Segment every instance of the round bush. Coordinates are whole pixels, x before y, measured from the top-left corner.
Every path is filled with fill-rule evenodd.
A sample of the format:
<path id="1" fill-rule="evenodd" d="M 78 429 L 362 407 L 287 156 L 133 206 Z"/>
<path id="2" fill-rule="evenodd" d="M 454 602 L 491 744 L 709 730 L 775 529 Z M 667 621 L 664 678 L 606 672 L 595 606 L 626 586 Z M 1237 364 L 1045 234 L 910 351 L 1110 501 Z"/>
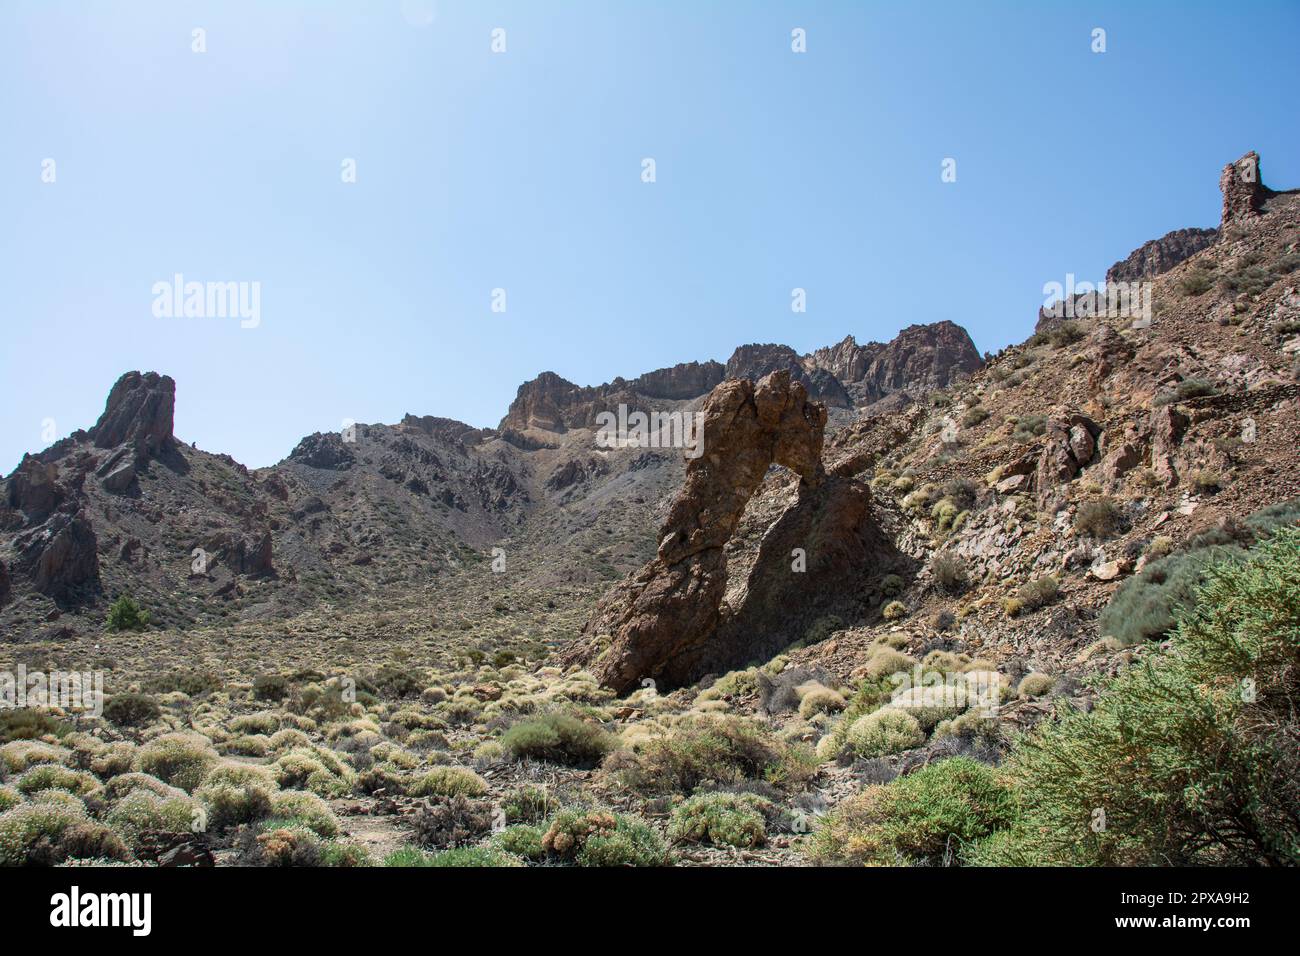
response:
<path id="1" fill-rule="evenodd" d="M 164 782 L 189 792 L 197 788 L 212 765 L 217 762 L 217 754 L 207 739 L 194 734 L 168 733 L 152 740 L 142 746 L 138 751 L 133 762 L 133 769 L 156 777 Z"/>
<path id="2" fill-rule="evenodd" d="M 917 719 L 908 712 L 890 707 L 886 707 L 858 719 L 850 728 L 846 740 L 857 755 L 863 757 L 878 757 L 917 747 L 925 741 L 925 735 Z"/>

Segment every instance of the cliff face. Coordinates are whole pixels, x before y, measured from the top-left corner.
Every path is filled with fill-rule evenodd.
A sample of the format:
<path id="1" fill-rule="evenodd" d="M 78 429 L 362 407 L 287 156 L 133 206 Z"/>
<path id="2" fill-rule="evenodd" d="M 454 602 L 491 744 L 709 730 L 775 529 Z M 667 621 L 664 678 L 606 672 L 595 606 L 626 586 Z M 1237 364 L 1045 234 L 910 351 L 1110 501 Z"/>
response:
<path id="1" fill-rule="evenodd" d="M 651 401 L 687 401 L 702 398 L 725 379 L 757 380 L 782 370 L 806 388 L 810 397 L 832 408 L 851 409 L 899 392 L 919 394 L 949 385 L 957 376 L 968 375 L 982 366 L 982 358 L 965 330 L 950 321 L 907 327 L 892 342 L 858 345 L 852 335 L 835 345 L 803 355 L 782 344 L 749 344 L 738 347 L 724 365 L 714 361 L 685 363 L 647 373 L 631 380 L 619 378 L 601 386 L 581 387 L 549 371 L 522 385 L 499 428 L 512 433 L 532 429 L 561 433 L 573 428 L 593 427 L 599 412 L 616 409 L 619 403 L 649 411 Z"/>
<path id="2" fill-rule="evenodd" d="M 1106 275 L 1106 282 L 1124 281 L 1129 282 L 1153 278 L 1166 272 L 1218 240 L 1218 229 L 1187 228 L 1172 231 L 1160 238 L 1145 243 L 1124 259 L 1111 266 Z"/>

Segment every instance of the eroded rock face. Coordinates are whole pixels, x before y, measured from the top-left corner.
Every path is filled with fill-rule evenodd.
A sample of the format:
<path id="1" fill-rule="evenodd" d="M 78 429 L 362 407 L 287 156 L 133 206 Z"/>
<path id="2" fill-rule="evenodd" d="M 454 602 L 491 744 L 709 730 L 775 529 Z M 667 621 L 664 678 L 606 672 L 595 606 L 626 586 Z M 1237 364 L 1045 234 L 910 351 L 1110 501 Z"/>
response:
<path id="1" fill-rule="evenodd" d="M 303 438 L 290 454 L 290 458 L 313 468 L 332 470 L 346 470 L 355 463 L 355 456 L 339 434 L 332 433 L 317 433 Z"/>
<path id="2" fill-rule="evenodd" d="M 19 559 L 37 591 L 60 601 L 68 601 L 82 596 L 99 585 L 99 571 L 96 536 L 89 520 L 81 513 L 58 512 L 40 527 L 19 537 L 14 543 Z"/>
<path id="3" fill-rule="evenodd" d="M 1075 413 L 1061 419 L 1053 419 L 1048 423 L 1045 442 L 1036 466 L 1040 509 L 1045 509 L 1059 487 L 1072 480 L 1092 461 L 1097 449 L 1097 440 L 1101 433 L 1100 426 L 1086 416 Z"/>
<path id="4" fill-rule="evenodd" d="M 1225 166 L 1220 177 L 1220 188 L 1223 196 L 1221 228 L 1231 223 L 1250 218 L 1258 214 L 1264 202 L 1273 192 L 1263 185 L 1260 169 L 1260 159 L 1257 152 L 1251 151 L 1236 161 Z"/>
<path id="5" fill-rule="evenodd" d="M 926 391 L 947 387 L 960 376 L 974 372 L 983 365 L 982 358 L 966 330 L 950 320 L 906 327 L 874 357 L 860 380 L 864 398 L 874 400 L 897 390 Z"/>
<path id="6" fill-rule="evenodd" d="M 1122 281 L 1136 281 L 1153 278 L 1164 273 L 1217 241 L 1219 232 L 1214 229 L 1186 228 L 1172 231 L 1160 238 L 1146 242 L 1127 257 L 1111 266 L 1106 275 L 1107 283 Z"/>
<path id="7" fill-rule="evenodd" d="M 104 412 L 88 434 L 97 448 L 112 448 L 125 443 L 133 444 L 139 458 L 154 457 L 174 445 L 173 427 L 175 396 L 175 383 L 169 376 L 133 371 L 122 375 L 110 391 Z"/>
<path id="8" fill-rule="evenodd" d="M 29 525 L 40 523 L 56 510 L 66 497 L 68 492 L 57 482 L 57 468 L 31 456 L 25 456 L 8 481 L 8 505 L 21 512 Z"/>
<path id="9" fill-rule="evenodd" d="M 662 526 L 658 556 L 603 601 L 583 631 L 591 638 L 609 635 L 610 647 L 593 661 L 598 649 L 588 642 L 570 650 L 570 661 L 590 664 L 600 682 L 620 692 L 634 688 L 642 679 L 652 678 L 666 686 L 684 684 L 700 676 L 701 668 L 727 651 L 712 644 L 726 587 L 726 546 L 750 499 L 773 463 L 783 465 L 800 476 L 799 497 L 815 492 L 824 480 L 821 457 L 826 417 L 825 406 L 809 401 L 806 389 L 785 370 L 767 375 L 756 384 L 746 379 L 728 380 L 719 385 L 703 403 L 702 456 L 688 461 L 685 480 Z"/>
<path id="10" fill-rule="evenodd" d="M 792 379 L 803 384 L 813 398 L 837 407 L 851 407 L 852 401 L 842 382 L 826 369 L 814 368 L 808 369 L 804 360 L 791 347 L 775 344 L 750 344 L 736 348 L 726 365 L 727 378 L 745 378 L 756 381 L 775 371 L 788 371 Z"/>

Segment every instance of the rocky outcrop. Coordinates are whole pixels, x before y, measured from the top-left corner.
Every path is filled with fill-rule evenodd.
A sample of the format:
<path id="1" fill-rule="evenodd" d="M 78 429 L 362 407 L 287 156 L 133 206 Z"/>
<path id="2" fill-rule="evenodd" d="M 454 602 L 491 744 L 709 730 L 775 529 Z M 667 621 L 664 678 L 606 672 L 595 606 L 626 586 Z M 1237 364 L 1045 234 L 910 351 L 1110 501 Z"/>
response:
<path id="1" fill-rule="evenodd" d="M 1078 413 L 1062 418 L 1051 420 L 1047 426 L 1045 443 L 1040 454 L 1036 470 L 1040 509 L 1046 510 L 1051 499 L 1061 485 L 1073 480 L 1094 458 L 1101 429 L 1096 422 Z"/>
<path id="2" fill-rule="evenodd" d="M 6 603 L 11 595 L 12 587 L 9 572 L 4 562 L 0 562 L 0 606 Z"/>
<path id="3" fill-rule="evenodd" d="M 945 321 L 923 325 L 913 325 L 904 329 L 872 358 L 861 378 L 853 382 L 861 391 L 862 401 L 874 401 L 894 392 L 905 391 L 921 393 L 947 387 L 959 377 L 970 374 L 982 367 L 982 358 L 966 330 L 953 322 Z"/>
<path id="4" fill-rule="evenodd" d="M 1188 417 L 1170 403 L 1153 409 L 1150 422 L 1151 442 L 1151 467 L 1156 476 L 1168 486 L 1176 485 L 1179 479 L 1175 459 L 1176 451 L 1190 422 Z"/>
<path id="5" fill-rule="evenodd" d="M 616 410 L 621 403 L 631 410 L 654 411 L 647 401 L 671 402 L 689 400 L 706 394 L 723 379 L 724 369 L 720 363 L 709 361 L 703 363 L 691 362 L 653 371 L 630 380 L 619 377 L 603 385 L 592 387 L 579 386 L 550 371 L 543 372 L 536 378 L 521 385 L 499 428 L 501 435 L 520 447 L 519 441 L 509 437 L 532 428 L 561 433 L 574 428 L 595 427 L 599 413 Z"/>
<path id="6" fill-rule="evenodd" d="M 551 371 L 544 371 L 534 379 L 521 385 L 499 427 L 500 431 L 536 429 L 562 433 L 573 427 L 583 427 L 594 422 L 595 412 L 592 405 L 601 398 L 600 390 L 592 388 L 582 388 Z"/>
<path id="7" fill-rule="evenodd" d="M 707 394 L 725 378 L 725 369 L 721 363 L 711 360 L 702 363 L 698 362 L 681 363 L 670 368 L 659 369 L 640 376 L 630 383 L 632 390 L 646 397 L 669 400 L 687 400 Z"/>
<path id="8" fill-rule="evenodd" d="M 345 470 L 355 464 L 355 456 L 339 434 L 332 433 L 316 433 L 302 439 L 290 454 L 290 459 L 313 468 L 332 470 Z"/>
<path id="9" fill-rule="evenodd" d="M 463 446 L 474 445 L 494 435 L 493 430 L 476 428 L 460 421 L 434 416 L 416 416 L 408 413 L 403 416 L 401 428 L 416 430 L 439 440 Z"/>
<path id="10" fill-rule="evenodd" d="M 829 370 L 818 368 L 806 368 L 807 363 L 791 347 L 775 344 L 752 344 L 738 347 L 726 363 L 726 378 L 743 378 L 756 381 L 775 371 L 787 371 L 793 380 L 801 382 L 806 387 L 812 398 L 836 407 L 851 407 L 852 400 L 843 384 Z"/>
<path id="11" fill-rule="evenodd" d="M 1105 275 L 1107 283 L 1122 281 L 1129 282 L 1153 278 L 1166 272 L 1217 241 L 1219 232 L 1215 229 L 1187 228 L 1172 231 L 1160 238 L 1146 242 L 1124 259 L 1112 265 Z"/>
<path id="12" fill-rule="evenodd" d="M 727 581 L 725 548 L 748 502 L 773 463 L 784 465 L 800 476 L 799 495 L 813 493 L 825 480 L 820 459 L 826 420 L 825 406 L 809 401 L 805 387 L 784 370 L 767 375 L 756 384 L 746 379 L 729 379 L 717 387 L 703 404 L 703 455 L 687 462 L 685 480 L 662 526 L 657 557 L 602 602 L 583 631 L 591 640 L 570 651 L 571 660 L 589 663 L 600 682 L 622 693 L 647 677 L 666 685 L 682 684 L 699 677 L 704 667 L 734 650 L 713 643 Z M 610 645 L 602 650 L 599 644 L 606 635 Z"/>
<path id="13" fill-rule="evenodd" d="M 226 567 L 233 573 L 253 577 L 269 576 L 274 574 L 272 555 L 272 536 L 268 531 L 246 538 L 234 532 L 222 532 L 207 539 L 202 547 L 215 558 L 218 564 Z"/>
<path id="14" fill-rule="evenodd" d="M 133 371 L 122 375 L 110 391 L 104 412 L 88 433 L 96 448 L 112 448 L 127 443 L 131 444 L 140 460 L 155 457 L 174 446 L 173 425 L 175 398 L 175 383 L 169 376 Z"/>
<path id="15" fill-rule="evenodd" d="M 1259 213 L 1265 201 L 1273 192 L 1263 185 L 1260 167 L 1260 159 L 1257 152 L 1251 151 L 1236 161 L 1225 166 L 1220 176 L 1220 189 L 1223 197 L 1222 204 L 1221 228 L 1253 217 Z"/>
<path id="16" fill-rule="evenodd" d="M 58 512 L 41 526 L 20 536 L 14 542 L 21 567 L 30 578 L 34 589 L 58 601 L 71 601 L 87 596 L 99 586 L 99 570 L 96 537 L 90 522 L 81 512 Z"/>
<path id="17" fill-rule="evenodd" d="M 854 337 L 850 335 L 835 345 L 815 350 L 807 356 L 807 361 L 813 368 L 826 370 L 843 383 L 853 383 L 861 381 L 866 378 L 872 361 L 887 346 L 877 342 L 871 342 L 859 346 Z"/>
<path id="18" fill-rule="evenodd" d="M 22 513 L 28 526 L 41 523 L 60 506 L 67 496 L 67 491 L 57 481 L 58 472 L 56 467 L 30 455 L 25 455 L 22 461 L 8 480 L 8 503 L 10 507 Z"/>

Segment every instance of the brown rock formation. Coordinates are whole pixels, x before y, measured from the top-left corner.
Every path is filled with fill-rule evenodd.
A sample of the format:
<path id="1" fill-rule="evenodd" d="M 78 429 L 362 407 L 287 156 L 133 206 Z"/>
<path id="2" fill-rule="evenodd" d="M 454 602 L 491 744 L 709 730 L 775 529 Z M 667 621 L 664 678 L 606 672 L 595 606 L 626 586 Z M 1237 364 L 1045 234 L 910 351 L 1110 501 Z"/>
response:
<path id="1" fill-rule="evenodd" d="M 1172 231 L 1160 238 L 1146 242 L 1127 257 L 1111 266 L 1106 275 L 1107 283 L 1122 281 L 1136 281 L 1153 278 L 1168 271 L 1188 258 L 1217 241 L 1219 232 L 1215 229 L 1186 228 Z"/>
<path id="2" fill-rule="evenodd" d="M 860 382 L 866 400 L 871 401 L 897 391 L 928 391 L 946 387 L 960 376 L 974 372 L 982 366 L 982 359 L 965 329 L 949 320 L 923 325 L 913 325 L 904 329 L 872 359 Z"/>
<path id="3" fill-rule="evenodd" d="M 104 412 L 88 434 L 97 448 L 112 448 L 125 443 L 132 443 L 139 459 L 153 457 L 174 446 L 173 427 L 175 396 L 175 383 L 170 377 L 153 373 L 129 372 L 120 377 L 110 392 Z"/>
<path id="4" fill-rule="evenodd" d="M 58 508 L 68 493 L 57 481 L 57 467 L 26 454 L 21 463 L 10 477 L 8 485 L 8 500 L 9 506 L 23 513 L 28 525 L 39 524 Z"/>
<path id="5" fill-rule="evenodd" d="M 852 401 L 845 387 L 835 375 L 825 369 L 815 367 L 808 369 L 804 360 L 791 347 L 775 344 L 751 344 L 738 347 L 726 363 L 726 377 L 733 379 L 743 378 L 756 381 L 773 372 L 783 370 L 788 372 L 793 380 L 803 383 L 813 398 L 837 407 L 851 407 Z"/>
<path id="6" fill-rule="evenodd" d="M 800 499 L 822 485 L 824 475 L 820 459 L 826 420 L 825 407 L 808 401 L 806 389 L 786 371 L 778 371 L 755 384 L 745 379 L 729 380 L 718 386 L 703 404 L 703 455 L 688 462 L 684 483 L 662 526 L 658 556 L 602 602 L 583 631 L 590 636 L 610 635 L 611 645 L 593 662 L 590 644 L 570 651 L 570 660 L 590 662 L 600 682 L 622 692 L 648 677 L 674 686 L 697 678 L 706 666 L 732 649 L 713 646 L 726 584 L 726 546 L 750 498 L 773 463 L 784 465 L 800 476 Z"/>
<path id="7" fill-rule="evenodd" d="M 1259 154 L 1252 150 L 1236 161 L 1225 166 L 1221 174 L 1220 187 L 1223 197 L 1221 227 L 1252 217 L 1258 214 L 1264 202 L 1272 193 L 1262 182 Z"/>
<path id="8" fill-rule="evenodd" d="M 37 591 L 60 601 L 72 600 L 99 586 L 99 570 L 96 536 L 89 520 L 81 513 L 58 512 L 40 527 L 17 538 L 14 543 L 19 559 Z"/>
<path id="9" fill-rule="evenodd" d="M 1045 442 L 1036 467 L 1040 509 L 1045 509 L 1059 486 L 1073 480 L 1094 458 L 1101 429 L 1094 421 L 1080 414 L 1072 414 L 1062 419 L 1054 419 L 1048 423 Z"/>

